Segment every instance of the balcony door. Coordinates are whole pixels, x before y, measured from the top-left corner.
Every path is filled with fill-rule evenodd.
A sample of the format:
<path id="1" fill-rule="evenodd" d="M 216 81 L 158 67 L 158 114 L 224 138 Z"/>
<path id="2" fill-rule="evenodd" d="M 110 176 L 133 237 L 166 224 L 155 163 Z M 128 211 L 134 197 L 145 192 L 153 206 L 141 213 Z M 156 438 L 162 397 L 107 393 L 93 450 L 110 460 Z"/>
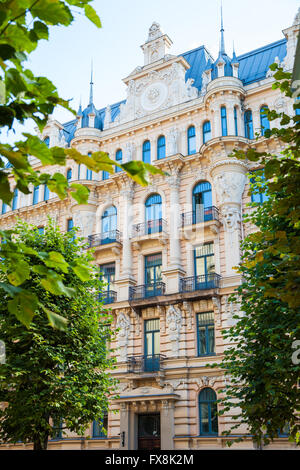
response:
<path id="1" fill-rule="evenodd" d="M 197 247 L 194 251 L 195 275 L 195 290 L 202 289 L 206 289 L 213 288 L 215 280 L 214 279 L 215 267 L 214 254 L 214 250 L 213 243 L 208 243 Z"/>
<path id="2" fill-rule="evenodd" d="M 161 295 L 162 289 L 161 283 L 162 279 L 162 254 L 160 253 L 145 256 L 145 297 L 150 297 L 154 296 Z"/>
<path id="3" fill-rule="evenodd" d="M 161 448 L 160 431 L 160 413 L 155 413 L 151 414 L 138 414 L 138 450 L 148 450 L 159 449 Z"/>
<path id="4" fill-rule="evenodd" d="M 160 194 L 151 194 L 146 201 L 145 206 L 146 230 L 146 234 L 156 233 L 162 231 L 162 200 Z"/>
<path id="5" fill-rule="evenodd" d="M 102 216 L 102 244 L 111 243 L 115 241 L 116 240 L 117 218 L 117 210 L 115 206 L 111 206 L 107 209 L 106 209 Z"/>
<path id="6" fill-rule="evenodd" d="M 212 219 L 212 194 L 211 187 L 210 183 L 206 181 L 202 181 L 195 186 L 193 190 L 193 225 L 201 222 L 205 222 Z"/>
<path id="7" fill-rule="evenodd" d="M 112 297 L 115 291 L 115 284 L 114 286 L 115 278 L 115 263 L 108 263 L 100 266 L 101 278 L 101 280 L 107 285 L 103 286 L 103 291 L 104 303 L 111 303 L 111 301 L 113 301 L 111 297 Z"/>
<path id="8" fill-rule="evenodd" d="M 155 319 L 146 320 L 144 324 L 144 339 L 145 337 L 144 354 L 145 358 L 144 367 L 145 372 L 151 372 L 159 370 L 160 360 L 160 329 L 159 318 Z"/>

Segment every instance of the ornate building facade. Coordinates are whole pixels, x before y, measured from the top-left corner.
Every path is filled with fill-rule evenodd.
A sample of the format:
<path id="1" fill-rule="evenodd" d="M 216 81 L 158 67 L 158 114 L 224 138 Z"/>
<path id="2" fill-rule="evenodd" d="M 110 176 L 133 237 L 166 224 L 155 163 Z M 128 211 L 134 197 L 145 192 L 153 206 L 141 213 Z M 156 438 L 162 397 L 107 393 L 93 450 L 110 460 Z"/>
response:
<path id="1" fill-rule="evenodd" d="M 31 195 L 16 194 L 11 208 L 2 205 L 1 228 L 13 227 L 17 215 L 42 229 L 50 214 L 63 231 L 77 225 L 95 251 L 95 260 L 106 283 L 104 302 L 111 310 L 118 333 L 112 347 L 116 349 L 117 367 L 112 373 L 119 381 L 119 398 L 111 403 L 110 412 L 102 423 L 92 423 L 85 440 L 71 435 L 50 441 L 50 448 L 137 449 L 220 449 L 226 445 L 222 432 L 228 428 L 231 418 L 229 414 L 218 417 L 216 401 L 224 384 L 224 375 L 210 365 L 221 360 L 225 346 L 221 330 L 234 324 L 234 314 L 240 312 L 239 305 L 228 300 L 241 280 L 234 268 L 240 261 L 240 242 L 253 228 L 243 222 L 242 217 L 251 201 L 247 173 L 256 167 L 228 156 L 235 149 L 245 149 L 253 145 L 258 149 L 278 153 L 283 149 L 281 141 L 265 138 L 264 130 L 270 126 L 262 111 L 267 107 L 293 114 L 293 101 L 272 88 L 274 79 L 268 67 L 275 62 L 282 64 L 285 70 L 292 70 L 300 19 L 299 11 L 292 25 L 283 30 L 283 37 L 276 42 L 239 56 L 234 51 L 231 59 L 225 52 L 223 24 L 221 30 L 220 52 L 216 60 L 204 46 L 176 56 L 168 52 L 172 42 L 156 22 L 150 27 L 147 40 L 141 47 L 144 55 L 144 63 L 123 80 L 127 87 L 127 96 L 125 100 L 97 111 L 94 103 L 92 78 L 89 105 L 84 109 L 80 107 L 76 119 L 64 124 L 51 119 L 40 137 L 52 146 L 72 147 L 86 154 L 100 150 L 108 152 L 111 158 L 123 163 L 135 159 L 151 163 L 165 171 L 167 176 L 154 176 L 147 188 L 136 185 L 118 168 L 113 175 L 103 172 L 96 174 L 70 160 L 65 172 L 68 180 L 81 182 L 90 188 L 88 205 L 79 205 L 72 199 L 61 201 L 45 187 L 34 188 Z M 290 447 L 286 436 L 281 436 L 270 448 Z M 254 448 L 250 436 L 236 448 Z M 241 427 L 238 432 L 244 434 L 248 431 Z"/>

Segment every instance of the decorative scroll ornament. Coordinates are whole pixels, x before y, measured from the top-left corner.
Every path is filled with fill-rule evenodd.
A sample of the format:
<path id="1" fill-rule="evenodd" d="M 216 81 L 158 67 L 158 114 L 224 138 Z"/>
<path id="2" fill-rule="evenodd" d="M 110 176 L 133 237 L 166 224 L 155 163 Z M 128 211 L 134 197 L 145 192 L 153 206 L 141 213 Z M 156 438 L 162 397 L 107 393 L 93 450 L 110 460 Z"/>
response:
<path id="1" fill-rule="evenodd" d="M 128 346 L 130 330 L 130 321 L 128 317 L 125 313 L 122 312 L 118 315 L 116 327 L 119 329 L 117 336 L 117 345 L 119 349 L 120 355 L 120 360 L 121 362 L 125 362 L 127 361 L 128 353 Z"/>
<path id="2" fill-rule="evenodd" d="M 169 336 L 171 344 L 171 356 L 178 357 L 179 353 L 179 343 L 180 335 L 182 324 L 182 314 L 180 310 L 171 305 L 168 309 L 166 317 L 166 322 Z"/>

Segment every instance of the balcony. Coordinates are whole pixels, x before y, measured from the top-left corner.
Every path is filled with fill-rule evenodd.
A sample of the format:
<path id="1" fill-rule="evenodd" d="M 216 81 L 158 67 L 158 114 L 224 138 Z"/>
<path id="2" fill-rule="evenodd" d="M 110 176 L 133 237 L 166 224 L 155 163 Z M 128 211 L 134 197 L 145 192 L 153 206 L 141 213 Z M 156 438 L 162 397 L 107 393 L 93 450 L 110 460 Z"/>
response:
<path id="1" fill-rule="evenodd" d="M 121 234 L 122 233 L 117 230 L 113 230 L 108 232 L 104 232 L 100 234 L 89 235 L 88 238 L 89 248 L 105 245 L 113 243 L 121 243 Z"/>
<path id="2" fill-rule="evenodd" d="M 129 301 L 138 301 L 148 299 L 152 297 L 160 296 L 165 294 L 165 283 L 164 283 L 160 281 L 159 282 L 151 283 L 137 286 L 133 287 L 129 287 Z"/>
<path id="3" fill-rule="evenodd" d="M 219 221 L 219 213 L 218 209 L 214 206 L 210 206 L 212 207 L 203 208 L 203 210 L 201 210 L 193 211 L 181 214 L 182 226 L 183 227 L 193 225 L 200 223 L 207 222 L 213 220 Z"/>
<path id="4" fill-rule="evenodd" d="M 139 250 L 144 242 L 146 245 L 149 240 L 157 240 L 160 244 L 164 245 L 167 241 L 168 236 L 167 229 L 167 223 L 163 218 L 158 219 L 150 220 L 146 222 L 133 225 L 132 230 L 132 237 L 134 246 Z"/>
<path id="5" fill-rule="evenodd" d="M 203 275 L 195 276 L 180 279 L 180 293 L 192 292 L 200 290 L 207 290 L 217 288 L 219 289 L 221 276 L 215 273 L 211 273 Z"/>
<path id="6" fill-rule="evenodd" d="M 116 292 L 112 290 L 108 290 L 99 294 L 99 300 L 101 300 L 102 301 L 104 305 L 109 304 L 116 302 L 117 298 L 117 292 Z"/>
<path id="7" fill-rule="evenodd" d="M 161 354 L 156 354 L 152 355 L 145 355 L 147 356 L 142 355 L 128 356 L 128 373 L 132 373 L 137 374 L 151 372 L 157 372 L 161 370 L 161 366 L 166 357 Z"/>

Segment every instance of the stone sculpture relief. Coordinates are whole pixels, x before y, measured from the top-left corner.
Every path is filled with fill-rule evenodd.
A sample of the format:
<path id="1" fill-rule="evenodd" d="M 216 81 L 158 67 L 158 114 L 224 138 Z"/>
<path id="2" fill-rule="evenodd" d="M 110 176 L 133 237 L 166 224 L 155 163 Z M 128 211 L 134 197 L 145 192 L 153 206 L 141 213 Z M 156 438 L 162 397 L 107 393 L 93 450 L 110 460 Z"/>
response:
<path id="1" fill-rule="evenodd" d="M 172 305 L 168 309 L 166 317 L 166 322 L 169 336 L 171 344 L 171 357 L 178 357 L 179 353 L 179 344 L 180 334 L 182 326 L 182 314 L 180 310 Z"/>
<path id="2" fill-rule="evenodd" d="M 125 313 L 121 312 L 118 316 L 117 321 L 116 328 L 119 329 L 117 336 L 117 346 L 119 350 L 120 356 L 120 360 L 121 362 L 125 362 L 127 361 L 128 353 L 128 346 L 130 330 L 130 321 L 128 317 Z"/>

